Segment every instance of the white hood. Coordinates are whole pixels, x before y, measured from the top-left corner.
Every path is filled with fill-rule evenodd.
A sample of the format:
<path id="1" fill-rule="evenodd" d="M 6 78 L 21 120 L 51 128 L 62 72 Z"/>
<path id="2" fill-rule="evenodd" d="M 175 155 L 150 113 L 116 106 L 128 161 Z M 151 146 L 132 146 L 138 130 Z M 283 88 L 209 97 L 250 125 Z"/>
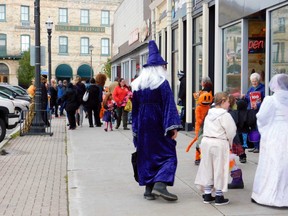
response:
<path id="1" fill-rule="evenodd" d="M 227 113 L 227 110 L 226 110 L 222 108 L 212 108 L 208 111 L 208 115 L 206 117 L 208 120 L 213 121 L 215 120 L 226 113 Z"/>

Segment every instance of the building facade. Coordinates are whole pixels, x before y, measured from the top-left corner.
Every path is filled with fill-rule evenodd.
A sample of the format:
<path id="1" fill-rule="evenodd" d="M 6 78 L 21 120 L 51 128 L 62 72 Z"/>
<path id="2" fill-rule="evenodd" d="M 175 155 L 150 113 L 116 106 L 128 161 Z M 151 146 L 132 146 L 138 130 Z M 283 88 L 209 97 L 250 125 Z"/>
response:
<path id="1" fill-rule="evenodd" d="M 111 26 L 113 23 L 115 11 L 121 2 L 121 0 L 85 0 L 81 1 L 77 0 L 40 0 L 40 24 L 41 28 L 40 33 L 41 49 L 44 47 L 40 54 L 45 56 L 41 59 L 41 71 L 48 72 L 48 36 L 45 24 L 49 17 L 53 21 L 53 25 L 51 41 L 51 77 L 61 80 L 65 79 L 70 80 L 77 75 L 80 75 L 83 79 L 87 79 L 102 71 L 104 65 L 111 56 L 111 37 L 112 33 Z M 0 5 L 0 82 L 8 82 L 12 84 L 18 84 L 17 74 L 17 70 L 19 66 L 19 60 L 24 51 L 32 50 L 35 43 L 34 4 L 34 0 L 23 0 L 19 1 L 7 0 Z"/>
<path id="2" fill-rule="evenodd" d="M 151 12 L 149 34 L 147 40 L 152 39 L 156 40 L 162 56 L 167 62 L 168 79 L 175 95 L 175 102 L 177 98 L 179 82 L 177 78 L 177 70 L 186 70 L 187 87 L 186 92 L 186 130 L 191 130 L 195 124 L 194 117 L 195 102 L 192 98 L 192 93 L 197 91 L 201 88 L 200 83 L 202 77 L 209 76 L 214 83 L 214 92 L 227 91 L 237 97 L 246 93 L 250 85 L 249 75 L 254 71 L 260 73 L 262 80 L 266 87 L 266 95 L 270 94 L 268 84 L 272 76 L 278 73 L 288 73 L 287 46 L 288 22 L 286 22 L 288 7 L 288 2 L 284 0 L 256 0 L 252 1 L 244 0 L 152 0 L 149 5 Z M 139 64 L 140 68 L 145 62 L 145 58 L 141 56 L 147 56 L 147 45 L 143 45 L 142 51 L 139 55 L 141 60 Z M 123 76 L 123 65 L 119 64 L 115 68 L 115 74 Z M 133 0 L 125 0 L 122 4 L 133 4 Z M 118 38 L 118 33 L 114 32 L 113 39 Z M 122 72 L 117 74 L 117 70 Z"/>
<path id="3" fill-rule="evenodd" d="M 113 81 L 116 77 L 120 78 L 121 77 L 125 79 L 128 84 L 137 76 L 142 65 L 146 63 L 148 55 L 148 51 L 147 46 L 148 42 L 151 38 L 151 33 L 150 29 L 151 21 L 151 12 L 149 8 L 150 1 L 142 0 L 134 1 L 128 0 L 124 0 L 116 11 L 114 17 L 113 33 L 112 42 L 112 67 L 111 78 Z"/>

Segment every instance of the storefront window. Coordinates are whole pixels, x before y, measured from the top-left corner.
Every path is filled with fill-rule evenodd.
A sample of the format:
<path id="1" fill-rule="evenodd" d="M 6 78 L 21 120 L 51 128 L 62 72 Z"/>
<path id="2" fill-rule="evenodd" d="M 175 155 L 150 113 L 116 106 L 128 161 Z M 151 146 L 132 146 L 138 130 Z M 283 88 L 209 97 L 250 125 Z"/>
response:
<path id="1" fill-rule="evenodd" d="M 177 72 L 179 69 L 179 64 L 178 66 L 179 60 L 178 43 L 178 30 L 177 28 L 172 30 L 172 88 L 173 92 L 177 94 L 177 85 L 178 83 Z"/>
<path id="2" fill-rule="evenodd" d="M 284 7 L 274 10 L 271 13 L 271 36 L 270 34 L 271 42 L 270 46 L 271 48 L 271 52 L 270 63 L 271 67 L 270 74 L 270 78 L 272 78 L 275 74 L 284 73 L 288 74 L 288 49 L 287 51 L 288 43 L 288 30 L 286 33 L 286 29 L 288 29 L 288 23 L 286 20 L 287 16 L 288 6 L 284 6 Z"/>
<path id="3" fill-rule="evenodd" d="M 129 73 L 129 61 L 125 61 L 127 62 L 124 62 L 122 66 L 123 66 L 122 68 L 123 76 L 124 74 L 123 78 L 125 79 L 126 83 L 126 84 L 130 84 Z"/>
<path id="4" fill-rule="evenodd" d="M 241 35 L 241 23 L 239 23 L 224 29 L 223 36 L 224 45 L 223 50 L 223 68 L 224 72 L 223 75 L 224 85 L 224 89 L 231 94 L 236 95 L 234 96 L 239 96 L 241 92 L 241 72 L 242 74 L 241 65 L 241 44 L 242 40 Z"/>
<path id="5" fill-rule="evenodd" d="M 203 30 L 203 20 L 202 16 L 201 16 L 194 19 L 194 23 L 193 42 L 193 50 L 194 62 L 193 60 L 194 66 L 194 70 L 195 84 L 194 82 L 195 90 L 193 91 L 198 92 L 201 88 L 201 84 L 202 74 L 202 40 L 203 34 L 202 36 Z"/>

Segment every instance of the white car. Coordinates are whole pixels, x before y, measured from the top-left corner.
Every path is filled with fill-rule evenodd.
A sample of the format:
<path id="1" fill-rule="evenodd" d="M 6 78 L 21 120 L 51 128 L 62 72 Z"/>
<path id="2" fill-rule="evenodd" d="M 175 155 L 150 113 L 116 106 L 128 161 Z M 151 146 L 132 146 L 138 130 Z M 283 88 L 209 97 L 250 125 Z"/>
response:
<path id="1" fill-rule="evenodd" d="M 15 108 L 16 114 L 20 115 L 21 111 L 27 111 L 29 110 L 30 102 L 23 100 L 14 98 L 7 94 L 7 93 L 0 91 L 0 98 L 2 98 L 12 100 L 15 106 Z"/>
<path id="2" fill-rule="evenodd" d="M 0 98 L 0 143 L 5 137 L 7 128 L 8 129 L 12 129 L 16 127 L 19 122 L 19 116 L 20 115 L 16 114 L 15 106 L 12 100 L 3 98 Z"/>

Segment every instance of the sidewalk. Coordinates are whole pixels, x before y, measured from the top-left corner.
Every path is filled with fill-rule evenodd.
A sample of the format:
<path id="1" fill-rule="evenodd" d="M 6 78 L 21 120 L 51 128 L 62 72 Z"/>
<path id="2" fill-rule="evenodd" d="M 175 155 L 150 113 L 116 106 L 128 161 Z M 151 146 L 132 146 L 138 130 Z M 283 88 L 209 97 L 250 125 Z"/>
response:
<path id="1" fill-rule="evenodd" d="M 4 147 L 10 154 L 0 157 L 0 181 L 1 185 L 0 192 L 0 215 L 6 216 L 15 215 L 34 216 L 53 215 L 68 215 L 68 209 L 71 216 L 187 216 L 218 216 L 223 215 L 230 216 L 272 215 L 283 216 L 288 214 L 288 209 L 283 210 L 261 206 L 251 203 L 250 197 L 259 154 L 248 153 L 248 163 L 239 165 L 243 171 L 245 186 L 244 190 L 229 190 L 225 195 L 231 203 L 225 206 L 216 206 L 212 204 L 203 204 L 200 191 L 193 185 L 198 166 L 194 165 L 194 150 L 193 146 L 189 153 L 185 153 L 185 148 L 192 138 L 192 133 L 180 132 L 177 138 L 178 165 L 174 187 L 168 189 L 178 195 L 179 200 L 175 202 L 168 202 L 159 198 L 153 201 L 148 201 L 143 198 L 144 187 L 139 187 L 134 180 L 130 157 L 134 149 L 131 132 L 122 129 L 106 132 L 101 128 L 89 128 L 86 118 L 83 127 L 79 127 L 75 130 L 67 130 L 65 118 L 53 118 L 52 127 L 53 136 L 25 136 L 12 139 Z"/>
<path id="2" fill-rule="evenodd" d="M 9 154 L 0 157 L 0 186 L 0 216 L 9 216 L 13 215 L 17 216 L 24 215 L 22 216 L 58 215 L 64 216 L 68 215 L 66 173 L 67 166 L 66 149 L 66 132 L 65 119 L 53 119 L 53 126 L 54 136 L 23 136 L 1 142 L 1 146 L 5 144 L 4 148 Z"/>
<path id="3" fill-rule="evenodd" d="M 177 194 L 179 199 L 177 202 L 168 202 L 159 198 L 153 201 L 143 199 L 144 187 L 139 187 L 137 183 L 134 181 L 132 167 L 130 161 L 131 154 L 134 150 L 131 131 L 124 131 L 121 127 L 117 130 L 106 132 L 101 128 L 88 128 L 86 121 L 82 128 L 78 126 L 77 130 L 68 131 L 68 172 L 69 208 L 71 216 L 148 216 L 205 216 L 235 215 L 239 216 L 258 215 L 287 215 L 288 211 L 261 206 L 251 203 L 251 192 L 259 154 L 248 153 L 248 161 L 245 165 L 239 163 L 239 167 L 243 170 L 245 188 L 241 190 L 230 190 L 224 195 L 230 199 L 230 204 L 225 206 L 216 206 L 213 204 L 203 204 L 200 191 L 195 187 L 194 182 L 198 166 L 194 166 L 194 159 L 195 147 L 191 149 L 189 153 L 185 153 L 185 148 L 191 140 L 192 133 L 180 132 L 177 138 L 177 143 L 178 165 L 174 187 L 168 189 L 173 193 Z"/>

